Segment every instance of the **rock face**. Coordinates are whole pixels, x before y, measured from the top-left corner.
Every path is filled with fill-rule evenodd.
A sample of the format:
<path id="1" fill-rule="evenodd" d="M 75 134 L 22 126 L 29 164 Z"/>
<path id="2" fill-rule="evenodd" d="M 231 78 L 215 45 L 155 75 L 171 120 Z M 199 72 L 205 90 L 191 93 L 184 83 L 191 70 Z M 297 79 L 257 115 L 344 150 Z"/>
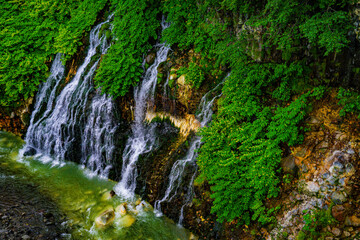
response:
<path id="1" fill-rule="evenodd" d="M 357 161 L 358 157 L 357 153 L 360 149 L 358 142 L 358 137 L 349 135 L 348 125 L 339 125 L 337 120 L 338 114 L 338 109 L 335 105 L 331 107 L 322 105 L 313 111 L 313 116 L 309 119 L 307 123 L 312 130 L 306 133 L 304 143 L 298 146 L 291 148 L 291 153 L 288 157 L 281 159 L 281 165 L 284 173 L 292 174 L 294 177 L 298 177 L 297 182 L 297 187 L 293 188 L 289 194 L 285 194 L 281 204 L 284 210 L 277 218 L 277 227 L 271 231 L 267 239 L 282 239 L 282 236 L 287 235 L 286 239 L 297 239 L 299 233 L 307 235 L 312 233 L 304 228 L 305 224 L 310 224 L 304 221 L 304 215 L 307 214 L 314 216 L 315 212 L 320 212 L 328 219 L 330 224 L 332 216 L 337 221 L 327 228 L 324 228 L 328 225 L 321 225 L 322 230 L 318 228 L 320 236 L 327 236 L 323 239 L 337 239 L 347 237 L 354 237 L 356 233 L 351 233 L 343 226 L 360 227 L 360 219 L 354 214 L 348 215 L 352 212 L 358 213 L 359 203 L 359 197 L 354 188 L 358 188 L 355 182 L 357 178 L 356 170 L 358 165 Z M 293 171 L 298 167 L 301 171 Z"/>

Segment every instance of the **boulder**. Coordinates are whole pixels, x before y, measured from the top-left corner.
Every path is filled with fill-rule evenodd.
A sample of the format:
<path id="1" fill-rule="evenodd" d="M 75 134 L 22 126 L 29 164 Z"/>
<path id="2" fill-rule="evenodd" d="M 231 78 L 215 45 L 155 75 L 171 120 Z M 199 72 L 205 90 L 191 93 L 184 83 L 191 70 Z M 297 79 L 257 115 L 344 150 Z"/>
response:
<path id="1" fill-rule="evenodd" d="M 95 223 L 98 228 L 104 228 L 110 226 L 113 222 L 115 218 L 115 214 L 114 209 L 110 208 L 102 212 L 99 216 L 95 218 Z"/>

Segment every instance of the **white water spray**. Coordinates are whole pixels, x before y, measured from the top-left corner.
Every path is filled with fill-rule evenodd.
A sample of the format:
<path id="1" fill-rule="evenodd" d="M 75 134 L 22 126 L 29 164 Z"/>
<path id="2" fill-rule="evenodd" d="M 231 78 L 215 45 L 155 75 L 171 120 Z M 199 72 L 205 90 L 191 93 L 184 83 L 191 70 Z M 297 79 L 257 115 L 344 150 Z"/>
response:
<path id="1" fill-rule="evenodd" d="M 157 44 L 158 49 L 155 61 L 147 70 L 140 86 L 136 87 L 134 92 L 135 108 L 135 112 L 134 121 L 132 125 L 132 134 L 127 141 L 123 156 L 122 179 L 116 186 L 114 190 L 117 194 L 130 198 L 134 197 L 136 186 L 136 179 L 138 175 L 136 164 L 140 156 L 151 151 L 155 145 L 156 139 L 154 130 L 155 130 L 154 126 L 145 125 L 144 122 L 147 107 L 154 102 L 154 96 L 157 80 L 158 71 L 157 70 L 158 66 L 167 59 L 167 55 L 170 49 L 164 44 Z M 161 25 L 163 30 L 169 26 L 163 18 Z"/>
<path id="2" fill-rule="evenodd" d="M 196 157 L 197 159 L 197 151 L 201 145 L 201 136 L 195 136 L 191 143 L 186 155 L 184 159 L 178 160 L 174 163 L 169 176 L 169 181 L 168 186 L 162 199 L 156 201 L 154 206 L 154 210 L 157 216 L 162 216 L 161 207 L 161 203 L 165 202 L 169 202 L 175 198 L 178 194 L 178 191 L 185 177 L 186 173 L 185 169 L 191 169 L 192 175 L 187 188 L 187 192 L 184 199 L 183 204 L 181 208 L 178 224 L 181 225 L 183 218 L 183 213 L 184 207 L 191 203 L 194 194 L 193 189 L 193 184 L 197 170 Z M 200 103 L 198 108 L 200 112 L 196 117 L 200 122 L 202 127 L 206 126 L 211 120 L 213 112 L 212 107 L 215 100 L 221 96 L 221 94 L 219 94 L 210 99 L 209 98 L 210 95 L 217 92 L 220 87 L 223 83 L 222 81 L 221 83 L 204 95 Z"/>
<path id="3" fill-rule="evenodd" d="M 35 108 L 32 115 L 26 139 L 27 144 L 27 148 L 34 149 L 38 152 L 55 157 L 58 160 L 62 160 L 72 157 L 84 164 L 89 168 L 96 173 L 106 177 L 110 166 L 109 161 L 113 152 L 113 142 L 112 138 L 116 129 L 116 126 L 111 115 L 113 111 L 113 104 L 111 99 L 105 95 L 100 96 L 100 91 L 95 92 L 92 80 L 100 59 L 96 60 L 89 69 L 89 65 L 100 48 L 101 54 L 105 54 L 109 47 L 104 35 L 99 39 L 99 32 L 103 24 L 109 22 L 113 15 L 110 15 L 106 21 L 97 25 L 91 30 L 89 41 L 90 45 L 83 64 L 78 69 L 72 80 L 68 83 L 57 97 L 55 97 L 64 76 L 64 68 L 60 60 L 60 54 L 56 55 L 51 71 L 51 75 L 41 87 L 37 96 Z"/>

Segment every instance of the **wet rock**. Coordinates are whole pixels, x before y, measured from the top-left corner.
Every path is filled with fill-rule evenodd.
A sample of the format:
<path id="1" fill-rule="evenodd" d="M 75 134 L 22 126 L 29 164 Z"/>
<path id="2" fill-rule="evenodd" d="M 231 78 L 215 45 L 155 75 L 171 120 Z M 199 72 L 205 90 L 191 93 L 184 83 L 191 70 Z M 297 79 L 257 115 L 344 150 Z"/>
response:
<path id="1" fill-rule="evenodd" d="M 22 240 L 29 240 L 30 238 L 30 236 L 28 235 L 23 235 L 22 238 Z"/>
<path id="2" fill-rule="evenodd" d="M 349 232 L 345 231 L 343 233 L 345 237 L 350 237 L 351 234 Z"/>
<path id="3" fill-rule="evenodd" d="M 125 216 L 127 212 L 126 207 L 126 203 L 124 203 L 120 204 L 117 208 L 116 206 L 116 212 L 118 212 L 121 216 Z"/>
<path id="4" fill-rule="evenodd" d="M 358 227 L 360 226 L 360 218 L 358 218 L 358 217 L 354 215 L 355 216 L 346 217 L 345 221 L 345 225 L 349 226 Z"/>
<path id="5" fill-rule="evenodd" d="M 331 196 L 332 201 L 336 204 L 344 204 L 342 203 L 346 202 L 346 198 L 344 193 L 339 191 L 335 191 Z"/>
<path id="6" fill-rule="evenodd" d="M 36 154 L 38 152 L 33 148 L 29 147 L 28 146 L 26 150 L 25 150 L 23 155 L 26 156 L 32 156 Z"/>
<path id="7" fill-rule="evenodd" d="M 345 220 L 346 214 L 346 210 L 344 206 L 342 205 L 335 205 L 337 206 L 333 206 L 331 210 L 332 215 L 337 221 L 342 222 Z"/>
<path id="8" fill-rule="evenodd" d="M 296 173 L 297 169 L 297 167 L 295 163 L 295 157 L 291 155 L 289 156 L 281 159 L 281 166 L 285 174 L 286 173 L 292 173 L 290 174 Z"/>
<path id="9" fill-rule="evenodd" d="M 150 65 L 154 63 L 156 57 L 156 53 L 152 52 L 148 54 L 145 59 L 146 63 Z"/>
<path id="10" fill-rule="evenodd" d="M 96 226 L 100 228 L 103 228 L 108 226 L 112 224 L 115 218 L 115 214 L 114 209 L 108 209 L 101 213 L 95 220 Z"/>

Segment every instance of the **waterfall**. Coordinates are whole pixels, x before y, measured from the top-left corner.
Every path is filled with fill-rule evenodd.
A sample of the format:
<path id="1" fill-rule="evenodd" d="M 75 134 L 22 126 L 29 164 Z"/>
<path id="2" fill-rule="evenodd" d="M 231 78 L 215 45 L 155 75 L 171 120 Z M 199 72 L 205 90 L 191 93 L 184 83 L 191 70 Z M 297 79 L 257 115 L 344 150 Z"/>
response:
<path id="1" fill-rule="evenodd" d="M 192 174 L 191 178 L 188 184 L 187 191 L 180 211 L 180 215 L 179 219 L 178 224 L 181 225 L 183 220 L 183 213 L 184 207 L 191 203 L 194 194 L 193 189 L 193 185 L 194 181 L 197 171 L 197 163 L 196 165 L 197 151 L 201 145 L 201 136 L 195 136 L 191 142 L 190 146 L 184 158 L 176 161 L 173 166 L 170 173 L 169 178 L 169 182 L 163 198 L 155 202 L 154 210 L 158 217 L 162 215 L 161 208 L 161 203 L 165 202 L 169 202 L 174 199 L 177 195 L 180 187 L 185 177 L 186 173 L 185 169 L 189 169 Z M 215 94 L 223 83 L 223 81 L 211 90 L 204 95 L 201 100 L 198 108 L 200 113 L 195 117 L 200 121 L 201 127 L 205 126 L 210 122 L 213 113 L 212 108 L 214 101 L 221 96 L 221 93 L 211 98 L 210 95 Z"/>
<path id="2" fill-rule="evenodd" d="M 135 108 L 134 121 L 131 127 L 132 131 L 132 134 L 127 141 L 123 155 L 122 178 L 120 182 L 115 186 L 114 191 L 118 194 L 130 198 L 134 196 L 136 185 L 136 179 L 138 175 L 137 170 L 136 163 L 142 154 L 150 152 L 153 148 L 156 141 L 155 130 L 155 126 L 145 125 L 144 121 L 147 109 L 154 101 L 154 95 L 157 82 L 158 66 L 167 59 L 167 55 L 170 49 L 165 43 L 154 46 L 158 48 L 154 63 L 148 68 L 145 74 L 141 85 L 136 87 L 134 92 Z M 163 30 L 169 26 L 163 17 L 161 25 Z"/>
<path id="3" fill-rule="evenodd" d="M 112 14 L 106 21 L 95 26 L 90 32 L 89 42 L 90 44 L 83 64 L 79 67 L 73 79 L 68 83 L 57 97 L 56 96 L 63 78 L 64 70 L 60 60 L 60 54 L 57 54 L 52 67 L 50 76 L 45 83 L 41 86 L 38 94 L 36 100 L 35 108 L 31 117 L 30 125 L 26 137 L 27 149 L 32 149 L 40 153 L 52 156 L 59 160 L 70 159 L 75 159 L 86 165 L 92 171 L 105 177 L 107 176 L 110 165 L 109 161 L 114 151 L 113 140 L 114 133 L 117 127 L 112 116 L 114 106 L 111 98 L 101 94 L 99 90 L 95 91 L 92 81 L 101 56 L 95 56 L 100 48 L 99 54 L 105 54 L 109 46 L 104 35 L 99 37 L 100 27 L 111 20 Z"/>

